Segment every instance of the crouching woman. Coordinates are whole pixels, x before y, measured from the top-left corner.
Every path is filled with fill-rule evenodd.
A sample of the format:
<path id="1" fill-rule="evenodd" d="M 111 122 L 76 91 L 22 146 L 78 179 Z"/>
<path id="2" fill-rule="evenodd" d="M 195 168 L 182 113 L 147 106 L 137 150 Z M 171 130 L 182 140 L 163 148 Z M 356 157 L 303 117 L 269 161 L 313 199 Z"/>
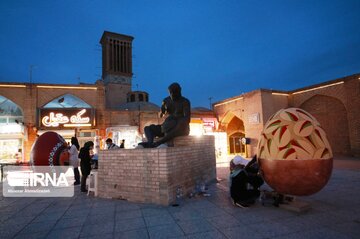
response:
<path id="1" fill-rule="evenodd" d="M 257 162 L 256 154 L 250 162 L 240 156 L 236 156 L 231 160 L 230 165 L 230 193 L 233 200 L 234 205 L 241 207 L 248 207 L 255 203 L 256 199 L 260 196 L 259 188 L 264 182 L 262 178 L 258 173 L 259 169 Z"/>

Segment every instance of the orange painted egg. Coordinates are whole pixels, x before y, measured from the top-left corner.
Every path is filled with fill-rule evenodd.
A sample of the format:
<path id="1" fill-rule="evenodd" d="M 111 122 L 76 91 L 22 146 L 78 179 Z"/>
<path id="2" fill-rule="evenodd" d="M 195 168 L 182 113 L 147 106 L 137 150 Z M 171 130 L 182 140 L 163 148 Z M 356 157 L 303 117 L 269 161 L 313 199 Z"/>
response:
<path id="1" fill-rule="evenodd" d="M 39 166 L 55 166 L 62 165 L 60 162 L 60 156 L 64 150 L 68 146 L 64 138 L 55 132 L 48 131 L 50 132 L 46 132 L 39 137 L 33 145 L 31 150 L 30 161 L 32 165 Z M 65 155 L 62 156 L 62 161 L 65 161 Z"/>
<path id="2" fill-rule="evenodd" d="M 283 109 L 274 114 L 266 123 L 260 137 L 257 152 L 258 159 L 263 177 L 267 184 L 279 193 L 300 196 L 311 195 L 321 190 L 326 184 L 331 176 L 333 161 L 333 157 L 331 148 L 325 133 L 316 119 L 309 113 L 299 108 Z"/>

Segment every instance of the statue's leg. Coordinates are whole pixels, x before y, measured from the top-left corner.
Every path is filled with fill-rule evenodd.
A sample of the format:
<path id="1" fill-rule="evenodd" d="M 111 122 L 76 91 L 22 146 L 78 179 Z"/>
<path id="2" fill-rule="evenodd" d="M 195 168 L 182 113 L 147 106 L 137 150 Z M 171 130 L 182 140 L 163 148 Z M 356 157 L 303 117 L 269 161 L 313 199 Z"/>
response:
<path id="1" fill-rule="evenodd" d="M 151 145 L 153 144 L 155 136 L 156 137 L 160 137 L 164 135 L 161 132 L 161 125 L 157 125 L 151 124 L 153 125 L 147 126 L 144 128 L 144 132 L 147 139 L 148 144 Z"/>
<path id="2" fill-rule="evenodd" d="M 189 134 L 189 130 L 185 129 L 179 124 L 177 124 L 172 130 L 167 133 L 164 134 L 166 135 L 154 143 L 154 147 L 156 147 L 160 145 L 161 144 L 165 143 L 174 138 L 180 136 L 184 136 Z"/>

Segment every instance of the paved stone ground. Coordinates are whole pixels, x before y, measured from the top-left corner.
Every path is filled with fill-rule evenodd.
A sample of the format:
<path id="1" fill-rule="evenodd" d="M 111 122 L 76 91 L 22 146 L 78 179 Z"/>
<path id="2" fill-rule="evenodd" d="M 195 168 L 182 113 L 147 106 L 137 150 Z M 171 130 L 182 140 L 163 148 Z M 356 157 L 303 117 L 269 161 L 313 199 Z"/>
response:
<path id="1" fill-rule="evenodd" d="M 304 213 L 297 213 L 270 206 L 265 207 L 258 203 L 250 208 L 242 209 L 233 206 L 228 196 L 226 179 L 228 168 L 218 168 L 218 177 L 223 179 L 220 183 L 209 186 L 210 197 L 200 196 L 181 200 L 179 207 L 137 204 L 124 201 L 101 199 L 87 196 L 79 192 L 72 198 L 0 198 L 0 238 L 24 238 L 28 239 L 37 238 L 99 238 L 103 239 L 112 238 L 213 238 L 288 238 L 292 239 L 313 238 L 360 238 L 360 159 L 350 159 L 342 158 L 335 161 L 335 168 L 328 184 L 318 193 L 311 196 L 298 198 L 311 204 L 312 209 Z"/>

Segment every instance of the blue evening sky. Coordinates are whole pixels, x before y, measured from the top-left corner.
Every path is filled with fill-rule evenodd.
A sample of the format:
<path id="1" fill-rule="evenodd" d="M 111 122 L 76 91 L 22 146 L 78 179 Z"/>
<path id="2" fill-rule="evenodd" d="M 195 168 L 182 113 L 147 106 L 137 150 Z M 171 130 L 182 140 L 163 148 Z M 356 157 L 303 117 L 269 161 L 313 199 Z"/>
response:
<path id="1" fill-rule="evenodd" d="M 209 107 L 209 96 L 215 102 L 250 91 L 261 88 L 284 90 L 291 90 L 353 74 L 360 72 L 360 0 L 353 0 L 212 0 L 89 0 L 85 1 L 69 0 L 1 0 L 0 5 L 0 82 L 29 82 L 29 66 L 33 65 L 32 81 L 38 83 L 76 84 L 81 82 L 94 84 L 96 80 L 101 78 L 101 48 L 99 42 L 104 30 L 135 36 L 133 43 L 133 90 L 144 90 L 150 94 L 150 101 L 158 105 L 167 94 L 167 85 L 176 81 L 182 85 L 183 95 L 190 99 L 192 106 L 202 106 Z"/>

